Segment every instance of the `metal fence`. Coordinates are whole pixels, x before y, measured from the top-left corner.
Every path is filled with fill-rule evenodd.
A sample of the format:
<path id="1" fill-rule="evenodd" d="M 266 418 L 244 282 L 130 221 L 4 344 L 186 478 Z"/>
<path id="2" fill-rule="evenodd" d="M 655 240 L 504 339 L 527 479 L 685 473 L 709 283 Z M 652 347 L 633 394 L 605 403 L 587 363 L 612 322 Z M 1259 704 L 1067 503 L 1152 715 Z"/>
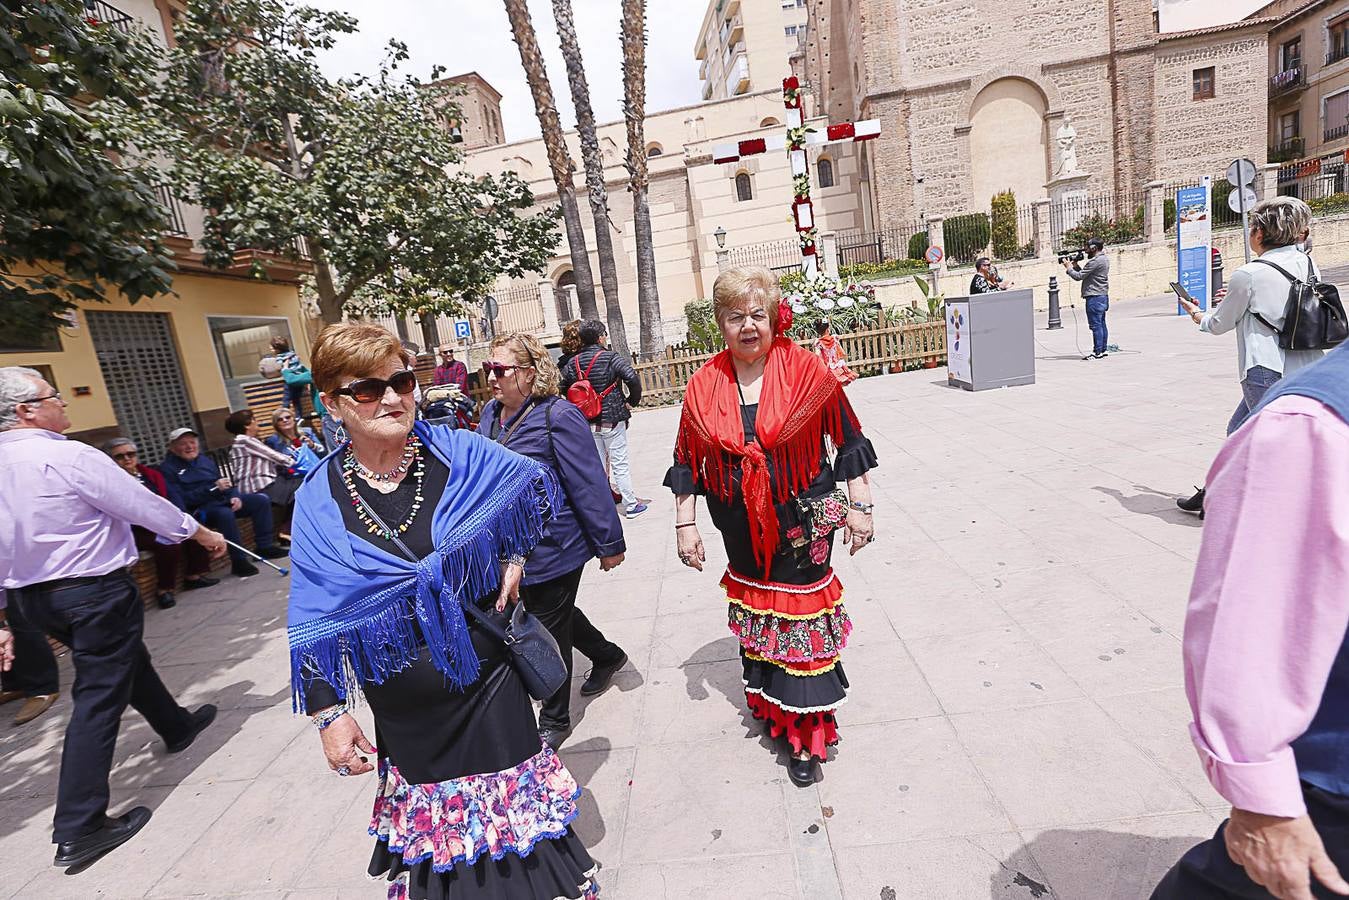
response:
<path id="1" fill-rule="evenodd" d="M 927 244 L 924 227 L 919 223 L 906 226 L 885 228 L 873 231 L 851 230 L 838 232 L 836 240 L 837 265 L 840 269 L 861 264 L 880 265 L 892 261 L 921 258 Z"/>
<path id="2" fill-rule="evenodd" d="M 1144 240 L 1144 220 L 1146 204 L 1146 193 L 1142 191 L 1129 192 L 1114 192 L 1066 198 L 1050 205 L 1050 230 L 1054 243 L 1065 250 L 1080 246 L 1090 237 L 1100 237 L 1108 244 L 1116 244 L 1140 242 Z"/>
<path id="3" fill-rule="evenodd" d="M 788 274 L 800 270 L 802 256 L 799 240 L 793 239 L 782 240 L 733 248 L 729 251 L 729 260 L 733 266 L 743 266 L 756 265 L 766 267 L 780 275 Z"/>
<path id="4" fill-rule="evenodd" d="M 134 20 L 130 15 L 103 0 L 85 0 L 84 5 L 86 22 L 92 26 L 108 25 L 125 34 L 129 34 Z"/>

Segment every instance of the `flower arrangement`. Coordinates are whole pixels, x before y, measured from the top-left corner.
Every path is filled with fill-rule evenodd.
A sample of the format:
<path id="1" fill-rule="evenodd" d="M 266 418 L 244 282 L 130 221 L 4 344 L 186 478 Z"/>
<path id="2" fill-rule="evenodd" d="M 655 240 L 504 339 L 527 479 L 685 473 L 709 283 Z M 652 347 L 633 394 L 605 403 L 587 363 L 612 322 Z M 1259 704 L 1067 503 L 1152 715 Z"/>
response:
<path id="1" fill-rule="evenodd" d="M 842 281 L 821 275 L 812 282 L 798 276 L 784 278 L 782 286 L 784 300 L 794 313 L 794 323 L 789 333 L 793 338 L 815 338 L 815 322 L 826 319 L 834 332 L 841 333 L 872 327 L 877 323 L 881 309 L 876 299 L 874 285 L 850 280 Z"/>

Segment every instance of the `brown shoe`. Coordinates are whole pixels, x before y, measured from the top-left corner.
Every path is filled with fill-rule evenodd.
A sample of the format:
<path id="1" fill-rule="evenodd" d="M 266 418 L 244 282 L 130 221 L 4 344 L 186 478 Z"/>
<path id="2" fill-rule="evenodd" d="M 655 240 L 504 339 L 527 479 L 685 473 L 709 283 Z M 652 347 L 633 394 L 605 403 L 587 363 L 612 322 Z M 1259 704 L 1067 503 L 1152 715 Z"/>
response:
<path id="1" fill-rule="evenodd" d="M 39 695 L 28 699 L 20 709 L 14 720 L 14 726 L 20 726 L 32 721 L 47 711 L 59 698 L 59 692 L 48 695 Z"/>
<path id="2" fill-rule="evenodd" d="M 0 691 L 0 705 L 4 704 L 17 699 L 21 699 L 26 695 L 21 691 L 16 690 L 12 691 Z"/>

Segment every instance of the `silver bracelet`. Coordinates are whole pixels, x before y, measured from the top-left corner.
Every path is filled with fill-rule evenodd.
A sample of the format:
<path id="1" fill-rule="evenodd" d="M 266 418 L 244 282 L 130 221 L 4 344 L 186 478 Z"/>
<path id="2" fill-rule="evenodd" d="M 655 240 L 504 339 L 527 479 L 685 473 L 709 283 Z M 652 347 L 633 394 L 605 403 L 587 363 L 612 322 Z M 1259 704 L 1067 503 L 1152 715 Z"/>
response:
<path id="1" fill-rule="evenodd" d="M 865 514 L 870 514 L 874 508 L 874 503 L 862 503 L 855 501 L 850 501 L 850 507 Z"/>

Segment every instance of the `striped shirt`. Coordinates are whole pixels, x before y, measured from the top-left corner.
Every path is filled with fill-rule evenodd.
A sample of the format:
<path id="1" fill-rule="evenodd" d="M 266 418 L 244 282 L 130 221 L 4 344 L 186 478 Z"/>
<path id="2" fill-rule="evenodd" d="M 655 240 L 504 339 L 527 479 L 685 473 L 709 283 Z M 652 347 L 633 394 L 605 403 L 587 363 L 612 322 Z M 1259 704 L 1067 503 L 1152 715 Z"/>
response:
<path id="1" fill-rule="evenodd" d="M 292 456 L 272 449 L 256 438 L 245 435 L 237 435 L 230 449 L 230 462 L 235 487 L 242 493 L 254 493 L 261 492 L 274 481 L 277 475 L 277 465 L 289 467 L 295 464 Z"/>

